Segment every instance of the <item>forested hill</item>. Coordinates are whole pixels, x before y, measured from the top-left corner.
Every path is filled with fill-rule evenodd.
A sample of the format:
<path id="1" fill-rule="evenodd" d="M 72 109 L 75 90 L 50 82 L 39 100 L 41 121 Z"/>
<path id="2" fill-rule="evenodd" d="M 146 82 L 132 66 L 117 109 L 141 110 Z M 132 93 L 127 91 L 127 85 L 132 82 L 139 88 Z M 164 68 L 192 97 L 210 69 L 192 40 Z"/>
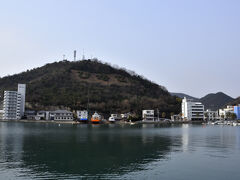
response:
<path id="1" fill-rule="evenodd" d="M 87 104 L 89 104 L 89 109 L 93 111 L 97 111 L 105 113 L 115 113 L 134 112 L 140 114 L 142 109 L 158 109 L 162 112 L 169 114 L 172 112 L 179 113 L 180 109 L 180 101 L 175 97 L 171 96 L 166 89 L 132 72 L 122 69 L 113 67 L 97 60 L 85 60 L 81 61 L 76 61 L 72 62 L 68 61 L 64 61 L 56 62 L 18 74 L 1 78 L 0 79 L 0 89 L 2 94 L 4 90 L 16 90 L 17 83 L 27 83 L 27 95 L 26 93 L 27 108 L 32 109 L 45 109 L 50 107 L 54 108 L 67 107 L 72 110 L 87 109 Z"/>

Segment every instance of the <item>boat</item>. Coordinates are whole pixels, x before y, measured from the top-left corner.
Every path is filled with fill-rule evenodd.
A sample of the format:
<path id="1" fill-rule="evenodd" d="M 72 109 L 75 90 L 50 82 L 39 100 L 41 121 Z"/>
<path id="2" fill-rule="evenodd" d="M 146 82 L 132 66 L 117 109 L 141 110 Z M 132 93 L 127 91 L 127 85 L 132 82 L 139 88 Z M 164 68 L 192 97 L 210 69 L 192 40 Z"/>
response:
<path id="1" fill-rule="evenodd" d="M 111 118 L 110 116 L 108 120 L 110 120 L 108 121 L 112 123 L 115 122 L 115 118 L 111 116 Z"/>
<path id="2" fill-rule="evenodd" d="M 101 119 L 101 115 L 100 115 L 96 112 L 92 115 L 91 120 L 91 122 L 94 123 L 100 123 Z"/>

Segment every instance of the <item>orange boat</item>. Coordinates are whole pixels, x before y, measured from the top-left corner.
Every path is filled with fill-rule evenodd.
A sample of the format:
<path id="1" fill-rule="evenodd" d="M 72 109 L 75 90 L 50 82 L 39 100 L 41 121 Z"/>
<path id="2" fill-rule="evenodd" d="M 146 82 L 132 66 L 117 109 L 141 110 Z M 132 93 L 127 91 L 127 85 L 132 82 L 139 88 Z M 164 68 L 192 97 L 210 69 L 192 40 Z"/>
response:
<path id="1" fill-rule="evenodd" d="M 91 122 L 94 123 L 100 123 L 101 119 L 101 116 L 97 113 L 96 112 L 92 115 Z"/>

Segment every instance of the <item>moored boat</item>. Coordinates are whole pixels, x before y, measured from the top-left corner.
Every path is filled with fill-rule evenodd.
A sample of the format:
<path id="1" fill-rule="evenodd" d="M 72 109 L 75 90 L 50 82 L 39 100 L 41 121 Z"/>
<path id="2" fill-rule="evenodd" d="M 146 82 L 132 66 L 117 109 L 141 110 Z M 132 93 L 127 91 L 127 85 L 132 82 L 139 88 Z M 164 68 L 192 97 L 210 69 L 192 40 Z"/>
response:
<path id="1" fill-rule="evenodd" d="M 110 121 L 108 122 L 114 123 L 115 122 L 115 118 L 111 116 L 111 118 L 110 116 L 108 120 Z"/>
<path id="2" fill-rule="evenodd" d="M 92 116 L 91 121 L 93 123 L 100 123 L 101 119 L 101 115 L 99 115 L 99 114 L 95 112 Z"/>

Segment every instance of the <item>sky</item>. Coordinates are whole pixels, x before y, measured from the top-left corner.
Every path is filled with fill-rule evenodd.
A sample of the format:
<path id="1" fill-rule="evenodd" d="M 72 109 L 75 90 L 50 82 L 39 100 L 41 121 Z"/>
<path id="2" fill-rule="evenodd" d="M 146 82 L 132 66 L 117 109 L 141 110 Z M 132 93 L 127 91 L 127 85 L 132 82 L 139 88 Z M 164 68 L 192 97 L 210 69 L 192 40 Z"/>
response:
<path id="1" fill-rule="evenodd" d="M 67 60 L 73 60 L 73 51 L 77 49 L 77 58 L 81 60 L 84 48 L 86 58 L 96 57 L 100 60 L 132 70 L 150 80 L 164 86 L 171 92 L 181 92 L 197 97 L 202 97 L 209 93 L 223 92 L 235 98 L 240 96 L 239 69 L 240 65 L 240 0 L 234 0 L 20 0 L 0 0 L 0 77 L 17 73 L 53 62 L 62 60 L 65 53 Z"/>

